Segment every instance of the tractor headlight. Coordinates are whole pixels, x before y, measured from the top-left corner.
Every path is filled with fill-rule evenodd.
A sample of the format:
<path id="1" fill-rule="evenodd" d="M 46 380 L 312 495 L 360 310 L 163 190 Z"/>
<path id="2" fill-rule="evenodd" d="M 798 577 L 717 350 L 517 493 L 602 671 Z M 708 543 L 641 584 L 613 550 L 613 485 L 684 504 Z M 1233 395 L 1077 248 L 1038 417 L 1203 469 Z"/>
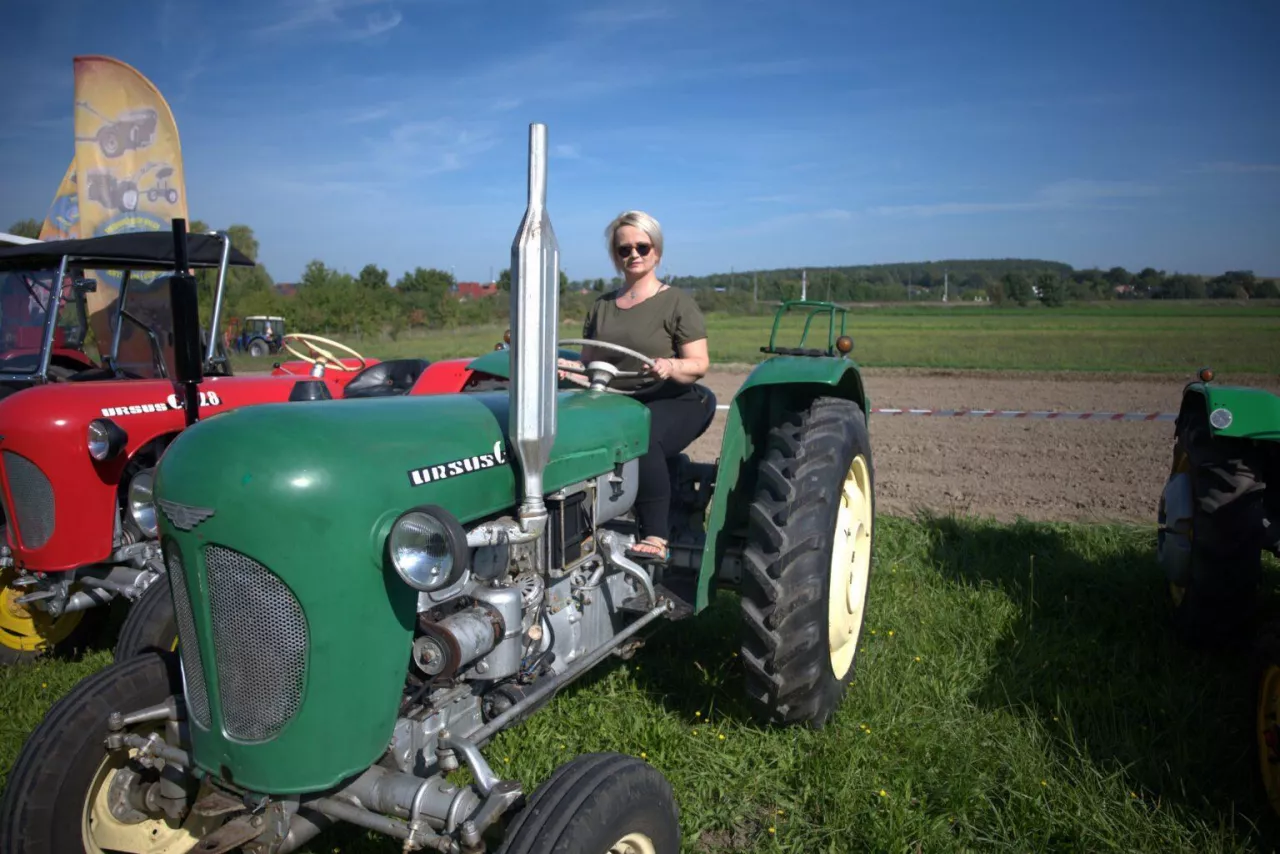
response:
<path id="1" fill-rule="evenodd" d="M 113 422 L 107 419 L 95 419 L 88 424 L 86 437 L 89 454 L 94 460 L 105 461 L 113 458 L 126 448 L 128 438 L 127 433 Z"/>
<path id="2" fill-rule="evenodd" d="M 411 509 L 400 516 L 392 526 L 387 539 L 388 556 L 397 574 L 411 587 L 420 591 L 434 591 L 454 583 L 466 569 L 468 552 L 465 533 L 456 519 L 442 508 L 430 506 Z"/>
<path id="3" fill-rule="evenodd" d="M 128 510 L 133 521 L 142 532 L 149 537 L 154 538 L 158 536 L 158 528 L 154 495 L 154 469 L 148 468 L 137 472 L 130 481 L 127 491 Z"/>

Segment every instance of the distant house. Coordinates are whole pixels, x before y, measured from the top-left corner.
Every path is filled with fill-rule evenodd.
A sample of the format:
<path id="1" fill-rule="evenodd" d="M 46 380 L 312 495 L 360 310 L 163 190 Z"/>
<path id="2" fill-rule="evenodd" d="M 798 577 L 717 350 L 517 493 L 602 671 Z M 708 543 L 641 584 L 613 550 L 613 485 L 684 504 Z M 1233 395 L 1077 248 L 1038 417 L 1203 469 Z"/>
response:
<path id="1" fill-rule="evenodd" d="M 296 295 L 299 285 L 298 283 L 276 283 L 272 286 L 275 293 L 283 297 L 291 297 Z"/>
<path id="2" fill-rule="evenodd" d="M 456 287 L 455 296 L 458 300 L 478 299 L 496 294 L 498 290 L 497 285 L 493 283 L 487 284 L 482 284 L 478 282 L 459 282 Z"/>

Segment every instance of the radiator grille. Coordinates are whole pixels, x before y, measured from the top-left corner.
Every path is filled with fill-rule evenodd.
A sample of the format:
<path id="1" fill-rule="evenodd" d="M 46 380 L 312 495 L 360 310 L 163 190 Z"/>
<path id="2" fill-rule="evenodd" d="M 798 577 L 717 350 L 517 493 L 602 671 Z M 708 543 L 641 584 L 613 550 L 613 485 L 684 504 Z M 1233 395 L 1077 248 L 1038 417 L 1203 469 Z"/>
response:
<path id="1" fill-rule="evenodd" d="M 187 589 L 184 567 L 180 556 L 174 547 L 169 547 L 166 562 L 170 588 L 173 597 L 179 638 L 179 645 L 186 687 L 188 710 L 195 721 L 206 730 L 211 727 L 208 696 L 204 673 L 201 662 L 200 650 Z"/>
<path id="2" fill-rule="evenodd" d="M 52 485 L 42 471 L 31 461 L 11 451 L 4 451 L 4 466 L 13 503 L 13 518 L 16 523 L 21 544 L 28 549 L 38 549 L 47 544 L 53 535 L 55 520 L 55 506 Z"/>
<path id="3" fill-rule="evenodd" d="M 288 587 L 264 566 L 239 553 L 210 544 L 205 552 L 223 726 L 227 736 L 244 741 L 264 741 L 278 733 L 297 711 L 301 703 L 305 678 L 308 637 L 305 617 L 300 606 Z"/>

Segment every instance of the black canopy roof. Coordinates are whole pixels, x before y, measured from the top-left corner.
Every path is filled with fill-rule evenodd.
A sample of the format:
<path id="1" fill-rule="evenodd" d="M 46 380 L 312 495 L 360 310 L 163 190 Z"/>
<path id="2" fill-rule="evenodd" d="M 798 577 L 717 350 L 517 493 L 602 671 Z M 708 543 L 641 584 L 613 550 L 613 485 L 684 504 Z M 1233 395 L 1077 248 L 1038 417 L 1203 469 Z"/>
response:
<path id="1" fill-rule="evenodd" d="M 63 256 L 71 256 L 71 265 L 88 269 L 118 269 L 172 271 L 174 266 L 174 237 L 171 231 L 131 232 L 91 238 L 41 242 L 17 246 L 0 248 L 0 270 L 28 270 L 58 268 Z M 220 238 L 205 234 L 187 233 L 188 262 L 192 268 L 217 268 L 221 261 L 222 243 Z M 254 266 L 254 262 L 232 246 L 228 258 L 228 266 Z"/>

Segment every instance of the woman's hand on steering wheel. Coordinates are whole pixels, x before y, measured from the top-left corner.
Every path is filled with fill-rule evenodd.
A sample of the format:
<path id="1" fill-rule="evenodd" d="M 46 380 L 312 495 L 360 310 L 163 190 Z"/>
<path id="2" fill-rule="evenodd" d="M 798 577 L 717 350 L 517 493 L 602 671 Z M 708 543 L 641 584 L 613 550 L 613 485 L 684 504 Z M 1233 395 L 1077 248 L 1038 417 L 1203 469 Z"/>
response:
<path id="1" fill-rule="evenodd" d="M 584 375 L 586 370 L 584 365 L 580 361 L 557 358 L 558 378 L 561 380 L 568 380 L 585 388 L 590 386 L 590 382 Z M 572 369 L 572 372 L 568 370 L 563 370 L 567 368 Z"/>
<path id="2" fill-rule="evenodd" d="M 655 359 L 652 366 L 646 365 L 645 372 L 664 380 L 669 379 L 673 372 L 673 366 L 670 359 L 663 357 Z"/>
<path id="3" fill-rule="evenodd" d="M 663 380 L 654 372 L 655 364 L 653 359 L 632 349 L 606 341 L 582 339 L 561 339 L 560 345 L 573 345 L 611 350 L 636 359 L 642 363 L 642 369 L 637 371 L 618 370 L 608 363 L 609 375 L 604 384 L 605 390 L 616 393 L 628 394 L 647 388 Z M 581 362 L 574 363 L 568 360 L 558 360 L 558 365 L 568 373 L 572 373 L 595 379 L 599 371 L 592 371 L 589 366 L 582 366 Z M 616 379 L 640 380 L 639 385 L 628 391 L 620 389 L 609 388 L 608 383 Z"/>

